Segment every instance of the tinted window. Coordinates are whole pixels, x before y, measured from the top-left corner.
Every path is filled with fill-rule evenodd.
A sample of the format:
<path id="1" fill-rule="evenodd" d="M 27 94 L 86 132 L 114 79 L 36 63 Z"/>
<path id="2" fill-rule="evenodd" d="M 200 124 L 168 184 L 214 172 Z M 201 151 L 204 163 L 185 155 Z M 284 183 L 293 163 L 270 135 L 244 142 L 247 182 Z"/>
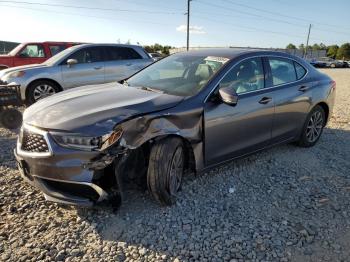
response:
<path id="1" fill-rule="evenodd" d="M 269 63 L 271 68 L 273 83 L 273 85 L 278 85 L 287 83 L 292 82 L 297 80 L 293 61 L 289 60 L 290 59 L 276 58 L 269 58 Z"/>
<path id="2" fill-rule="evenodd" d="M 138 59 L 142 59 L 141 55 L 137 53 L 134 49 L 125 47 L 107 47 L 107 54 L 108 60 L 123 60 Z"/>
<path id="3" fill-rule="evenodd" d="M 298 80 L 302 78 L 306 73 L 306 69 L 302 66 L 299 64 L 295 62 L 294 63 L 297 76 L 297 78 Z"/>
<path id="4" fill-rule="evenodd" d="M 82 63 L 90 63 L 103 61 L 102 53 L 100 48 L 92 47 L 94 48 L 85 48 L 78 51 L 71 55 L 68 59 L 76 59 L 80 65 L 81 62 Z"/>
<path id="5" fill-rule="evenodd" d="M 64 50 L 66 48 L 65 45 L 50 45 L 49 48 L 52 56 L 53 56 Z"/>
<path id="6" fill-rule="evenodd" d="M 34 44 L 29 44 L 19 53 L 20 57 L 45 57 L 45 54 L 44 49 L 42 45 Z"/>
<path id="7" fill-rule="evenodd" d="M 258 90 L 264 88 L 264 74 L 262 62 L 261 58 L 254 58 L 248 59 L 243 61 L 232 69 L 224 78 L 220 83 L 220 87 L 230 87 L 234 88 L 237 94 L 242 93 Z"/>

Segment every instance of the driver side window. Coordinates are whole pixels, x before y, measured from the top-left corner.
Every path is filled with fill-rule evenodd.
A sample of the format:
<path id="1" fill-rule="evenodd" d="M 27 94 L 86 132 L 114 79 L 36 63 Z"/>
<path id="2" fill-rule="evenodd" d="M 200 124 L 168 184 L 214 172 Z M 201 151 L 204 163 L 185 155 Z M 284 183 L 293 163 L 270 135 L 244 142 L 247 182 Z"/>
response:
<path id="1" fill-rule="evenodd" d="M 264 88 L 264 72 L 261 58 L 252 58 L 243 61 L 234 67 L 223 79 L 220 84 L 220 88 L 223 87 L 230 87 L 236 90 L 236 94 L 240 94 L 257 90 Z"/>

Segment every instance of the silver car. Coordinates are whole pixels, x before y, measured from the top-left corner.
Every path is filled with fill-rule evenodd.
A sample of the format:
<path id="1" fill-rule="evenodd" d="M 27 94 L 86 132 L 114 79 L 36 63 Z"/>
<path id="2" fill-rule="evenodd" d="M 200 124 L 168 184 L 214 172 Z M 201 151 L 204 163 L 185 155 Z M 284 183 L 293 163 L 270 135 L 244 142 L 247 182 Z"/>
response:
<path id="1" fill-rule="evenodd" d="M 74 46 L 65 50 L 41 64 L 28 65 L 11 68 L 0 71 L 0 84 L 16 84 L 21 86 L 21 96 L 22 100 L 29 104 L 35 103 L 38 100 L 58 92 L 74 87 L 95 84 L 99 84 L 122 80 L 130 76 L 154 61 L 141 46 L 113 44 L 85 44 Z"/>

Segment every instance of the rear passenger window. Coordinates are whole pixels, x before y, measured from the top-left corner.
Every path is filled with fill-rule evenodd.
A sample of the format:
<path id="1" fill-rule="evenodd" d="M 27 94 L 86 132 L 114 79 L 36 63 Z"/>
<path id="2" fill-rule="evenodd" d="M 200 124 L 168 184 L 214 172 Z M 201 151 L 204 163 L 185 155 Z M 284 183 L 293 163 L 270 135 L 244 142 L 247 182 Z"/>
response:
<path id="1" fill-rule="evenodd" d="M 288 59 L 278 58 L 269 58 L 269 62 L 271 69 L 272 77 L 273 81 L 273 85 L 279 85 L 295 81 L 297 80 L 296 76 L 296 72 L 294 68 L 294 62 Z"/>
<path id="2" fill-rule="evenodd" d="M 294 62 L 296 72 L 297 76 L 297 78 L 298 80 L 302 78 L 306 73 L 306 69 L 302 66 L 296 62 Z"/>
<path id="3" fill-rule="evenodd" d="M 52 56 L 53 56 L 66 49 L 66 46 L 64 45 L 50 45 L 49 48 Z"/>
<path id="4" fill-rule="evenodd" d="M 122 60 L 141 59 L 142 59 L 141 55 L 137 53 L 134 49 L 125 47 L 107 47 L 107 57 L 109 61 Z"/>

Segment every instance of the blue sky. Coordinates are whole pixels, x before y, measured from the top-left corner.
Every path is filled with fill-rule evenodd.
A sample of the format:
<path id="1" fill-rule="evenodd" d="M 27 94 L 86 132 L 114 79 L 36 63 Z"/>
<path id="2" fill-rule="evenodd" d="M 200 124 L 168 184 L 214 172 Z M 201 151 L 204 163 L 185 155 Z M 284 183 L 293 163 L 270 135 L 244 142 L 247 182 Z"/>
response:
<path id="1" fill-rule="evenodd" d="M 30 0 L 4 1 L 0 0 L 1 26 L 1 40 L 24 42 L 29 41 L 71 41 L 115 43 L 119 41 L 123 43 L 129 40 L 134 44 L 139 43 L 143 45 L 157 43 L 180 47 L 186 45 L 186 32 L 185 34 L 187 0 L 83 0 Z M 310 43 L 341 44 L 345 42 L 350 42 L 350 0 L 336 0 L 330 1 L 318 0 L 194 0 L 191 3 L 191 19 L 190 23 L 192 30 L 190 41 L 190 46 L 240 46 L 263 47 L 284 47 L 291 42 L 297 45 L 305 43 L 309 23 L 313 24 L 311 34 Z M 59 7 L 50 5 L 62 5 L 74 7 Z M 28 3 L 42 3 L 40 5 Z M 91 9 L 85 9 L 80 7 L 86 7 Z"/>

